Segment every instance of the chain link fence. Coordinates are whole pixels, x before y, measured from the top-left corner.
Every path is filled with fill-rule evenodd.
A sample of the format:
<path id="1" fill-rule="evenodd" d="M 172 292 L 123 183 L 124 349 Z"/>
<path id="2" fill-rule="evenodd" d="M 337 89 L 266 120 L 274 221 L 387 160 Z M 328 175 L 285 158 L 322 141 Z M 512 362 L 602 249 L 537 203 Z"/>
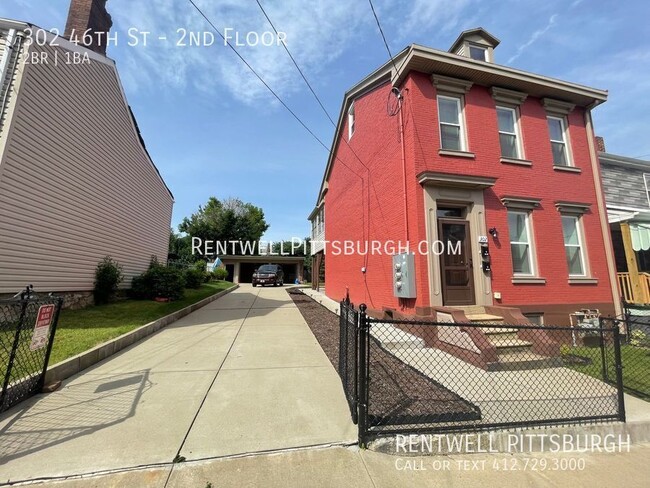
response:
<path id="1" fill-rule="evenodd" d="M 0 378 L 2 382 L 0 394 L 0 412 L 8 409 L 21 401 L 38 392 L 43 388 L 44 377 L 52 346 L 63 298 L 47 296 L 35 296 L 28 287 L 25 292 L 11 299 L 0 299 Z"/>
<path id="2" fill-rule="evenodd" d="M 357 318 L 357 406 L 360 443 L 364 443 L 373 436 L 413 433 L 475 431 L 498 428 L 572 424 L 625 420 L 621 358 L 621 337 L 618 324 L 605 322 L 591 329 L 542 325 L 515 325 L 481 322 L 462 323 L 437 321 L 378 319 L 368 317 L 362 304 Z M 343 301 L 341 305 L 342 336 L 350 345 L 350 306 Z M 351 380 L 348 373 L 344 386 Z"/>

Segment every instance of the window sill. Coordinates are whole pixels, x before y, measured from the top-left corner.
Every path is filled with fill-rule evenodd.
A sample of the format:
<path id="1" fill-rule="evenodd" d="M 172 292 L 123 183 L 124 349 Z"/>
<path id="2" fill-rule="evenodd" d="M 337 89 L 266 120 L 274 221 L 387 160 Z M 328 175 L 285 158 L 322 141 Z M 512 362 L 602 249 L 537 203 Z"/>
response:
<path id="1" fill-rule="evenodd" d="M 463 151 L 451 150 L 443 149 L 439 149 L 438 154 L 442 156 L 447 156 L 460 157 L 472 159 L 475 159 L 475 154 L 471 152 Z"/>
<path id="2" fill-rule="evenodd" d="M 532 161 L 523 159 L 513 158 L 501 157 L 499 162 L 506 164 L 510 164 L 526 166 L 532 166 Z"/>
<path id="3" fill-rule="evenodd" d="M 553 169 L 557 171 L 561 171 L 575 173 L 581 173 L 581 169 L 576 167 L 570 166 L 561 166 L 555 165 L 554 164 Z"/>
<path id="4" fill-rule="evenodd" d="M 527 276 L 512 276 L 512 284 L 546 284 L 546 279 L 541 277 Z"/>
<path id="5" fill-rule="evenodd" d="M 594 285 L 598 283 L 598 279 L 586 277 L 571 277 L 568 279 L 568 283 L 572 285 Z"/>

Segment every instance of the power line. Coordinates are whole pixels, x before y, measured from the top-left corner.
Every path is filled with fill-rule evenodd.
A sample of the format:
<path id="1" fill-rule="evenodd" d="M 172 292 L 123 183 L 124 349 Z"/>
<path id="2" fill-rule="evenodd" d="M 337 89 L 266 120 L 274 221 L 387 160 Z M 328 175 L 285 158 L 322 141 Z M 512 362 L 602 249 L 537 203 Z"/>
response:
<path id="1" fill-rule="evenodd" d="M 393 56 L 390 49 L 385 36 L 379 20 L 374 7 L 372 0 L 368 0 L 377 25 L 379 29 L 382 38 L 389 55 L 394 68 L 397 73 L 398 69 L 393 58 Z"/>
<path id="2" fill-rule="evenodd" d="M 281 43 L 288 55 L 291 59 L 294 65 L 300 74 L 302 78 L 317 101 L 325 114 L 333 125 L 336 126 L 334 121 L 324 106 L 322 102 L 314 90 L 301 69 L 293 56 L 286 45 L 285 41 L 281 42 Z M 266 12 L 264 8 L 261 4 L 259 0 L 256 0 L 256 2 L 259 7 L 267 20 L 278 37 L 279 34 L 275 26 Z"/>
<path id="3" fill-rule="evenodd" d="M 314 97 L 334 128 L 336 129 L 337 125 L 327 110 L 319 97 L 308 80 L 306 76 L 291 53 L 286 44 L 287 43 L 282 42 L 282 46 L 290 58 Z M 255 0 L 257 4 L 274 31 L 278 35 L 278 31 L 259 0 Z M 363 167 L 368 171 L 370 170 L 357 154 L 344 137 L 340 138 L 348 147 L 352 153 Z M 340 161 L 337 155 L 336 159 Z"/>
<path id="4" fill-rule="evenodd" d="M 206 15 L 196 4 L 193 0 L 188 0 L 189 2 L 198 12 L 212 28 L 222 39 L 226 44 L 269 91 L 280 103 L 299 123 L 328 153 L 331 153 L 330 149 L 322 141 L 302 120 L 280 97 L 266 82 L 261 76 L 230 43 L 213 23 Z M 348 167 L 354 174 L 361 178 L 358 174 Z"/>

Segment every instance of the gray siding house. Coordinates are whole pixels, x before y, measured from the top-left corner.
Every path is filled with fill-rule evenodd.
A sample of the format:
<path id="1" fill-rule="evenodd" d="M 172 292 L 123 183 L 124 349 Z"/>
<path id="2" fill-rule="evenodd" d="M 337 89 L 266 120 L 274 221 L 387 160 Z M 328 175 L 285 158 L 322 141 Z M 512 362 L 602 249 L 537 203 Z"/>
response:
<path id="1" fill-rule="evenodd" d="M 146 269 L 153 254 L 163 263 L 167 257 L 173 197 L 148 154 L 124 94 L 114 61 L 105 56 L 102 48 L 79 46 L 63 38 L 47 34 L 47 42 L 35 43 L 33 37 L 39 28 L 24 23 L 0 19 L 0 294 L 13 294 L 31 283 L 37 292 L 74 292 L 68 296 L 85 297 L 92 291 L 96 264 L 108 254 L 124 265 L 124 287 L 130 286 L 131 278 Z M 92 27 L 93 18 L 86 14 L 77 30 Z M 90 61 L 76 64 L 65 62 L 75 54 Z M 104 2 L 73 2 L 71 12 L 80 6 Z M 110 22 L 110 16 L 104 11 L 103 23 Z"/>
<path id="2" fill-rule="evenodd" d="M 600 146 L 599 157 L 609 223 L 611 231 L 617 269 L 617 275 L 620 294 L 628 303 L 650 303 L 650 198 L 648 190 L 650 189 L 650 162 L 638 159 L 616 155 L 605 152 L 604 143 L 601 138 L 598 142 Z"/>

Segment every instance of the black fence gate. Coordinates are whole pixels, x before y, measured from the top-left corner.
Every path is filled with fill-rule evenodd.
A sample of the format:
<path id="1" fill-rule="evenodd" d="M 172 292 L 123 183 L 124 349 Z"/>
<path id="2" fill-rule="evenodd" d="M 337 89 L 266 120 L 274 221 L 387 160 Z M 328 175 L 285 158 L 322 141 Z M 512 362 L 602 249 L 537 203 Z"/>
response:
<path id="1" fill-rule="evenodd" d="M 0 378 L 2 382 L 0 394 L 0 412 L 6 410 L 41 390 L 44 384 L 45 374 L 55 335 L 59 315 L 63 299 L 59 297 L 47 296 L 38 296 L 32 293 L 31 286 L 18 296 L 10 299 L 0 300 Z"/>
<path id="2" fill-rule="evenodd" d="M 525 324 L 487 323 L 463 323 L 416 319 L 370 318 L 362 304 L 357 311 L 347 300 L 340 304 L 340 329 L 339 372 L 354 421 L 358 424 L 360 445 L 377 436 L 401 434 L 440 433 L 613 421 L 625 421 L 623 373 L 621 323 L 612 319 L 604 319 L 590 328 Z"/>

